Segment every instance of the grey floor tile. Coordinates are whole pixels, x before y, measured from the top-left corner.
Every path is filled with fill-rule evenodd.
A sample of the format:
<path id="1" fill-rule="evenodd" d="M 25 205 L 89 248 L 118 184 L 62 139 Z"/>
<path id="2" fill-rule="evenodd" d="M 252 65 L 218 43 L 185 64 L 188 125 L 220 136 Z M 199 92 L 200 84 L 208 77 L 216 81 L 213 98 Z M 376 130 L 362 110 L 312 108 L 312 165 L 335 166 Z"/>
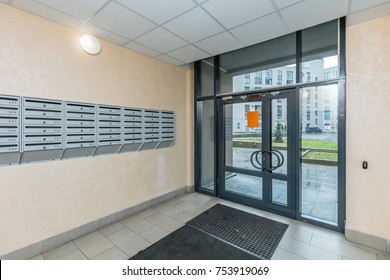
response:
<path id="1" fill-rule="evenodd" d="M 136 214 L 142 218 L 145 218 L 154 214 L 158 212 L 152 208 L 149 208 L 141 212 L 140 212 Z"/>
<path id="2" fill-rule="evenodd" d="M 171 232 L 176 230 L 184 225 L 184 223 L 171 217 L 166 215 L 162 213 L 157 213 L 153 215 L 146 218 L 154 224 L 166 230 Z"/>
<path id="3" fill-rule="evenodd" d="M 376 254 L 360 248 L 349 245 L 339 241 L 334 240 L 334 238 L 328 238 L 330 237 L 318 234 L 314 234 L 312 239 L 311 244 L 318 247 L 335 253 L 352 259 L 361 260 L 376 260 L 377 258 Z"/>
<path id="4" fill-rule="evenodd" d="M 29 259 L 30 260 L 45 260 L 45 259 L 42 254 L 38 254 L 40 255 L 37 255 Z"/>
<path id="5" fill-rule="evenodd" d="M 154 226 L 150 228 L 139 234 L 142 237 L 152 243 L 154 243 L 158 241 L 166 236 L 170 234 L 170 232 L 161 228 L 162 227 Z"/>
<path id="6" fill-rule="evenodd" d="M 63 245 L 46 252 L 43 252 L 43 255 L 45 259 L 49 260 L 53 260 L 57 259 L 62 256 L 70 252 L 74 251 L 78 249 L 74 243 L 73 242 L 69 242 Z"/>
<path id="7" fill-rule="evenodd" d="M 93 258 L 93 260 L 127 260 L 129 257 L 122 251 L 117 247 L 116 246 L 100 254 Z"/>
<path id="8" fill-rule="evenodd" d="M 299 255 L 285 250 L 281 248 L 277 248 L 274 253 L 271 259 L 272 260 L 305 260 L 305 257 Z"/>
<path id="9" fill-rule="evenodd" d="M 163 203 L 159 205 L 158 205 L 152 208 L 155 210 L 159 212 L 163 213 L 167 215 L 172 216 L 178 213 L 182 210 L 173 206 Z"/>
<path id="10" fill-rule="evenodd" d="M 107 236 L 108 239 L 116 245 L 116 246 L 130 257 L 134 255 L 139 252 L 139 251 L 144 249 L 151 245 L 151 243 L 126 227 L 122 229 L 111 234 Z"/>
<path id="11" fill-rule="evenodd" d="M 174 218 L 184 223 L 185 223 L 197 216 L 197 215 L 187 211 L 183 210 L 180 211 L 180 212 L 174 215 L 173 214 L 173 219 Z"/>
<path id="12" fill-rule="evenodd" d="M 106 236 L 114 232 L 123 228 L 124 226 L 124 225 L 118 222 L 117 222 L 100 229 L 99 232 L 104 236 Z"/>
<path id="13" fill-rule="evenodd" d="M 87 260 L 88 258 L 79 250 L 74 250 L 56 259 L 59 260 Z"/>
<path id="14" fill-rule="evenodd" d="M 173 205 L 173 206 L 182 210 L 184 210 L 192 213 L 197 215 L 205 211 L 206 209 L 199 207 L 184 201 L 183 201 Z"/>
<path id="15" fill-rule="evenodd" d="M 377 253 L 377 256 L 378 260 L 390 260 L 390 253 Z"/>
<path id="16" fill-rule="evenodd" d="M 296 228 L 292 226 L 289 226 L 284 235 L 294 239 L 310 244 L 313 235 L 314 234 L 310 232 L 302 229 Z"/>
<path id="17" fill-rule="evenodd" d="M 278 247 L 288 251 L 295 254 L 303 256 L 307 259 L 316 260 L 342 260 L 342 255 L 334 253 L 301 241 L 296 240 L 290 237 L 284 236 L 281 241 Z"/>
<path id="18" fill-rule="evenodd" d="M 180 202 L 182 202 L 182 199 L 181 201 L 179 196 L 178 198 L 174 198 L 167 201 L 166 200 L 166 204 L 171 205 L 171 206 L 176 204 Z"/>
<path id="19" fill-rule="evenodd" d="M 84 255 L 86 255 L 88 259 L 91 259 L 96 256 L 104 252 L 113 247 L 115 245 L 111 242 L 105 237 L 100 233 L 96 231 L 92 233 L 84 236 L 78 239 L 74 240 L 75 245 L 82 251 Z"/>
<path id="20" fill-rule="evenodd" d="M 154 225 L 147 220 L 136 215 L 134 215 L 130 217 L 120 221 L 120 223 L 124 225 L 133 231 L 137 233 L 143 232 L 144 231 L 149 228 L 153 226 Z"/>

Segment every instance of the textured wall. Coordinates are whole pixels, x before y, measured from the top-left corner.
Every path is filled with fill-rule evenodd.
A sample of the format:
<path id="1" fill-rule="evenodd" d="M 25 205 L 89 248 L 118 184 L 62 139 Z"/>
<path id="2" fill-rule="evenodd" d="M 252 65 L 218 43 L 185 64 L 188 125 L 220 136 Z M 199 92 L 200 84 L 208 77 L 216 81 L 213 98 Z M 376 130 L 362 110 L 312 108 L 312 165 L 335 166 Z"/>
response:
<path id="1" fill-rule="evenodd" d="M 372 21 L 348 27 L 347 32 L 347 155 L 347 171 L 346 175 L 347 181 L 347 211 L 346 228 L 390 240 L 390 172 L 389 168 L 390 150 L 389 142 L 390 136 L 390 35 L 390 15 Z M 362 170 L 362 160 L 368 161 L 368 170 Z"/>
<path id="2" fill-rule="evenodd" d="M 191 132 L 192 122 L 187 122 L 186 118 L 191 114 L 190 97 L 185 95 L 192 95 L 190 74 L 180 69 L 143 56 L 103 41 L 101 54 L 94 56 L 88 55 L 79 48 L 80 32 L 62 26 L 4 5 L 0 3 L 0 94 L 6 94 L 138 107 L 172 110 L 176 112 L 176 143 L 172 148 L 134 153 L 50 162 L 0 168 L 0 255 L 4 254 L 71 229 L 192 183 L 191 175 L 186 171 L 192 169 L 192 153 L 186 149 L 192 147 L 192 140 L 187 138 L 186 131 Z"/>

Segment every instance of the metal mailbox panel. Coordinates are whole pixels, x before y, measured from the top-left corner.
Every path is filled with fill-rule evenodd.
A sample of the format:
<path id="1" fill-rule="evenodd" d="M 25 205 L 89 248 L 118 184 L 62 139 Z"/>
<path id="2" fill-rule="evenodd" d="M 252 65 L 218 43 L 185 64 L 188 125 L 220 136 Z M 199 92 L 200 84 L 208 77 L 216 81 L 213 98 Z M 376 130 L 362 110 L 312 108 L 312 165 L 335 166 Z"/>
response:
<path id="1" fill-rule="evenodd" d="M 141 122 L 141 124 L 143 120 L 142 116 L 124 116 L 123 119 L 124 122 L 129 122 L 134 121 Z"/>
<path id="2" fill-rule="evenodd" d="M 110 139 L 121 139 L 121 134 L 119 133 L 115 134 L 99 134 L 98 138 L 99 140 Z"/>
<path id="3" fill-rule="evenodd" d="M 25 126 L 24 129 L 24 133 L 41 134 L 58 133 L 62 133 L 62 127 L 57 127 L 59 126 L 54 127 L 46 126 L 47 127 L 39 126 Z"/>
<path id="4" fill-rule="evenodd" d="M 121 114 L 122 109 L 121 107 L 113 106 L 99 105 L 98 108 L 99 115 L 101 113 L 106 113 Z"/>
<path id="5" fill-rule="evenodd" d="M 7 135 L 5 136 L 0 136 L 0 144 L 18 144 L 19 142 L 19 137 L 16 135 Z"/>
<path id="6" fill-rule="evenodd" d="M 8 144 L 6 145 L 0 144 L 0 153 L 1 153 L 18 152 L 19 150 L 19 145 L 17 144 Z"/>
<path id="7" fill-rule="evenodd" d="M 99 126 L 99 134 L 102 133 L 119 133 L 121 132 L 121 128 L 111 127 L 113 128 L 108 127 L 100 128 Z"/>
<path id="8" fill-rule="evenodd" d="M 121 122 L 118 120 L 99 120 L 98 125 L 99 126 L 112 127 L 110 126 L 119 127 L 121 126 Z"/>
<path id="9" fill-rule="evenodd" d="M 62 120 L 60 119 L 51 119 L 37 118 L 25 117 L 23 122 L 24 122 L 25 125 L 62 125 Z"/>
<path id="10" fill-rule="evenodd" d="M 121 115 L 111 114 L 109 114 L 99 113 L 99 117 L 98 115 L 99 121 L 102 120 L 121 120 Z"/>
<path id="11" fill-rule="evenodd" d="M 19 100 L 20 100 L 18 96 L 10 96 L 0 95 L 0 106 L 19 106 L 20 102 Z"/>
<path id="12" fill-rule="evenodd" d="M 145 128 L 151 128 L 160 127 L 160 123 L 146 123 L 144 124 Z"/>
<path id="13" fill-rule="evenodd" d="M 95 142 L 94 141 L 91 141 L 87 142 L 67 142 L 65 145 L 66 148 L 74 148 L 89 147 L 93 147 L 95 146 Z"/>
<path id="14" fill-rule="evenodd" d="M 65 124 L 67 125 L 65 126 L 93 126 L 95 125 L 95 121 L 93 120 L 79 120 L 67 119 Z"/>
<path id="15" fill-rule="evenodd" d="M 67 113 L 69 112 L 67 111 L 84 112 L 94 112 L 96 107 L 94 104 L 82 103 L 66 102 L 66 105 L 65 105 Z"/>
<path id="16" fill-rule="evenodd" d="M 88 141 L 95 140 L 95 135 L 93 134 L 88 134 L 84 135 L 67 135 L 66 137 L 66 141 Z"/>
<path id="17" fill-rule="evenodd" d="M 141 133 L 142 135 L 143 129 L 141 128 L 137 128 L 133 127 L 131 128 L 124 128 L 123 131 L 125 133 Z"/>
<path id="18" fill-rule="evenodd" d="M 19 108 L 15 107 L 0 107 L 0 115 L 19 115 Z"/>
<path id="19" fill-rule="evenodd" d="M 25 108 L 23 112 L 23 116 L 36 117 L 54 118 L 58 118 L 61 117 L 62 119 L 62 112 L 60 111 L 39 110 L 38 110 Z"/>
<path id="20" fill-rule="evenodd" d="M 166 128 L 162 127 L 161 130 L 162 133 L 167 132 L 174 132 L 174 128 L 172 127 L 168 127 Z"/>
<path id="21" fill-rule="evenodd" d="M 24 143 L 37 143 L 54 142 L 58 142 L 62 141 L 62 136 L 60 135 L 46 135 L 48 136 L 40 135 L 24 135 L 23 139 Z"/>
<path id="22" fill-rule="evenodd" d="M 8 125 L 19 124 L 19 118 L 16 116 L 10 116 L 4 117 L 6 116 L 0 116 L 0 125 Z"/>
<path id="23" fill-rule="evenodd" d="M 93 127 L 69 127 L 66 129 L 66 133 L 69 134 L 74 134 L 87 133 L 89 134 L 97 132 L 95 131 L 97 130 Z"/>
<path id="24" fill-rule="evenodd" d="M 58 149 L 62 149 L 62 143 L 56 142 L 52 143 L 48 143 L 40 144 L 36 143 L 32 144 L 33 143 L 25 144 L 23 148 L 24 151 L 30 151 L 47 150 Z"/>
<path id="25" fill-rule="evenodd" d="M 125 134 L 124 137 L 124 139 L 142 139 L 142 134 Z"/>
<path id="26" fill-rule="evenodd" d="M 63 107 L 63 102 L 58 100 L 48 100 L 44 99 L 28 98 L 24 97 L 23 100 L 23 102 L 24 108 L 28 108 L 47 109 L 57 109 L 61 110 Z"/>
<path id="27" fill-rule="evenodd" d="M 67 112 L 66 114 L 66 118 L 69 119 L 84 119 L 93 120 L 95 119 L 95 115 L 94 113 L 84 112 Z"/>
<path id="28" fill-rule="evenodd" d="M 11 134 L 11 135 L 15 134 L 19 134 L 19 126 L 0 126 L 0 134 Z"/>
<path id="29" fill-rule="evenodd" d="M 144 117 L 145 117 L 152 116 L 150 117 L 156 116 L 160 116 L 160 112 L 156 110 L 149 110 L 145 109 L 144 112 Z"/>
<path id="30" fill-rule="evenodd" d="M 142 128 L 143 126 L 142 122 L 125 122 L 123 123 L 124 127 L 140 127 Z"/>
<path id="31" fill-rule="evenodd" d="M 99 146 L 108 145 L 120 145 L 121 143 L 121 139 L 113 139 L 111 140 L 99 140 L 98 143 L 99 141 Z"/>

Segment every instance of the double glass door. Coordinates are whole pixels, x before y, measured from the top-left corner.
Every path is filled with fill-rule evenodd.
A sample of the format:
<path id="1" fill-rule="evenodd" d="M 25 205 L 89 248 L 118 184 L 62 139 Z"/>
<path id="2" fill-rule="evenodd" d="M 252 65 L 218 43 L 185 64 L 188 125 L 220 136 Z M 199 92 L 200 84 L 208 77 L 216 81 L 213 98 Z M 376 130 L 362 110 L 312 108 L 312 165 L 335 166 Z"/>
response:
<path id="1" fill-rule="evenodd" d="M 292 144 L 298 142 L 293 140 L 296 129 L 294 120 L 295 116 L 292 104 L 292 91 L 280 91 L 261 94 L 251 94 L 226 98 L 219 100 L 220 140 L 220 159 L 221 165 L 219 177 L 222 181 L 219 185 L 219 193 L 221 197 L 241 203 L 275 212 L 292 217 L 296 216 L 296 204 L 295 177 L 297 164 L 293 161 L 296 148 Z"/>

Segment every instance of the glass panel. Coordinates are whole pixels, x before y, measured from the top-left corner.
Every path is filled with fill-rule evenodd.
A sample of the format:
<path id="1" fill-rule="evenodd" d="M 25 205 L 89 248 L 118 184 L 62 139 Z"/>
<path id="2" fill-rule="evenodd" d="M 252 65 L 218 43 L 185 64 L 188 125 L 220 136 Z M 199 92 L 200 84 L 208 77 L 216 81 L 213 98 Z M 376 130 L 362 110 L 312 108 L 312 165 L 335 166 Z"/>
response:
<path id="1" fill-rule="evenodd" d="M 227 191 L 257 199 L 262 199 L 262 178 L 258 177 L 240 174 L 227 172 L 225 174 L 225 190 Z"/>
<path id="2" fill-rule="evenodd" d="M 339 67 L 338 58 L 338 20 L 333 21 L 309 28 L 302 31 L 302 65 L 301 82 L 308 82 L 333 79 L 339 76 L 338 65 Z"/>
<path id="3" fill-rule="evenodd" d="M 228 53 L 220 55 L 220 67 L 221 93 L 226 93 L 253 90 L 291 84 L 295 84 L 295 78 L 296 64 L 295 66 L 296 44 L 295 33 L 264 42 L 238 50 Z"/>
<path id="4" fill-rule="evenodd" d="M 287 181 L 277 180 L 273 179 L 272 182 L 272 202 L 275 203 L 287 206 Z"/>
<path id="5" fill-rule="evenodd" d="M 215 160 L 214 153 L 214 143 L 215 139 L 214 132 L 214 100 L 209 100 L 205 101 L 201 101 L 197 102 L 198 118 L 200 125 L 197 130 L 198 138 L 200 135 L 200 187 L 210 190 L 214 190 L 214 164 Z"/>
<path id="6" fill-rule="evenodd" d="M 261 101 L 256 102 L 251 102 L 230 104 L 224 105 L 225 123 L 225 165 L 240 168 L 256 170 L 261 170 L 261 111 Z M 258 125 L 253 125 L 253 127 L 248 127 L 248 121 L 254 121 L 248 119 L 248 116 L 256 118 L 254 122 Z"/>
<path id="7" fill-rule="evenodd" d="M 273 173 L 287 174 L 287 149 L 288 145 L 287 140 L 287 98 L 281 98 L 277 99 L 271 99 L 271 113 L 272 111 L 271 122 L 273 131 L 272 132 L 272 165 Z"/>
<path id="8" fill-rule="evenodd" d="M 301 113 L 301 168 L 302 174 L 301 185 L 302 203 L 301 207 L 302 215 L 310 218 L 319 220 L 330 224 L 337 225 L 338 220 L 338 85 L 327 85 L 323 86 L 302 88 L 300 93 Z"/>
<path id="9" fill-rule="evenodd" d="M 212 58 L 207 58 L 209 59 L 202 60 L 201 62 L 200 69 L 201 67 L 200 73 L 201 77 L 201 87 L 200 96 L 197 97 L 212 96 L 214 95 L 214 59 Z"/>

